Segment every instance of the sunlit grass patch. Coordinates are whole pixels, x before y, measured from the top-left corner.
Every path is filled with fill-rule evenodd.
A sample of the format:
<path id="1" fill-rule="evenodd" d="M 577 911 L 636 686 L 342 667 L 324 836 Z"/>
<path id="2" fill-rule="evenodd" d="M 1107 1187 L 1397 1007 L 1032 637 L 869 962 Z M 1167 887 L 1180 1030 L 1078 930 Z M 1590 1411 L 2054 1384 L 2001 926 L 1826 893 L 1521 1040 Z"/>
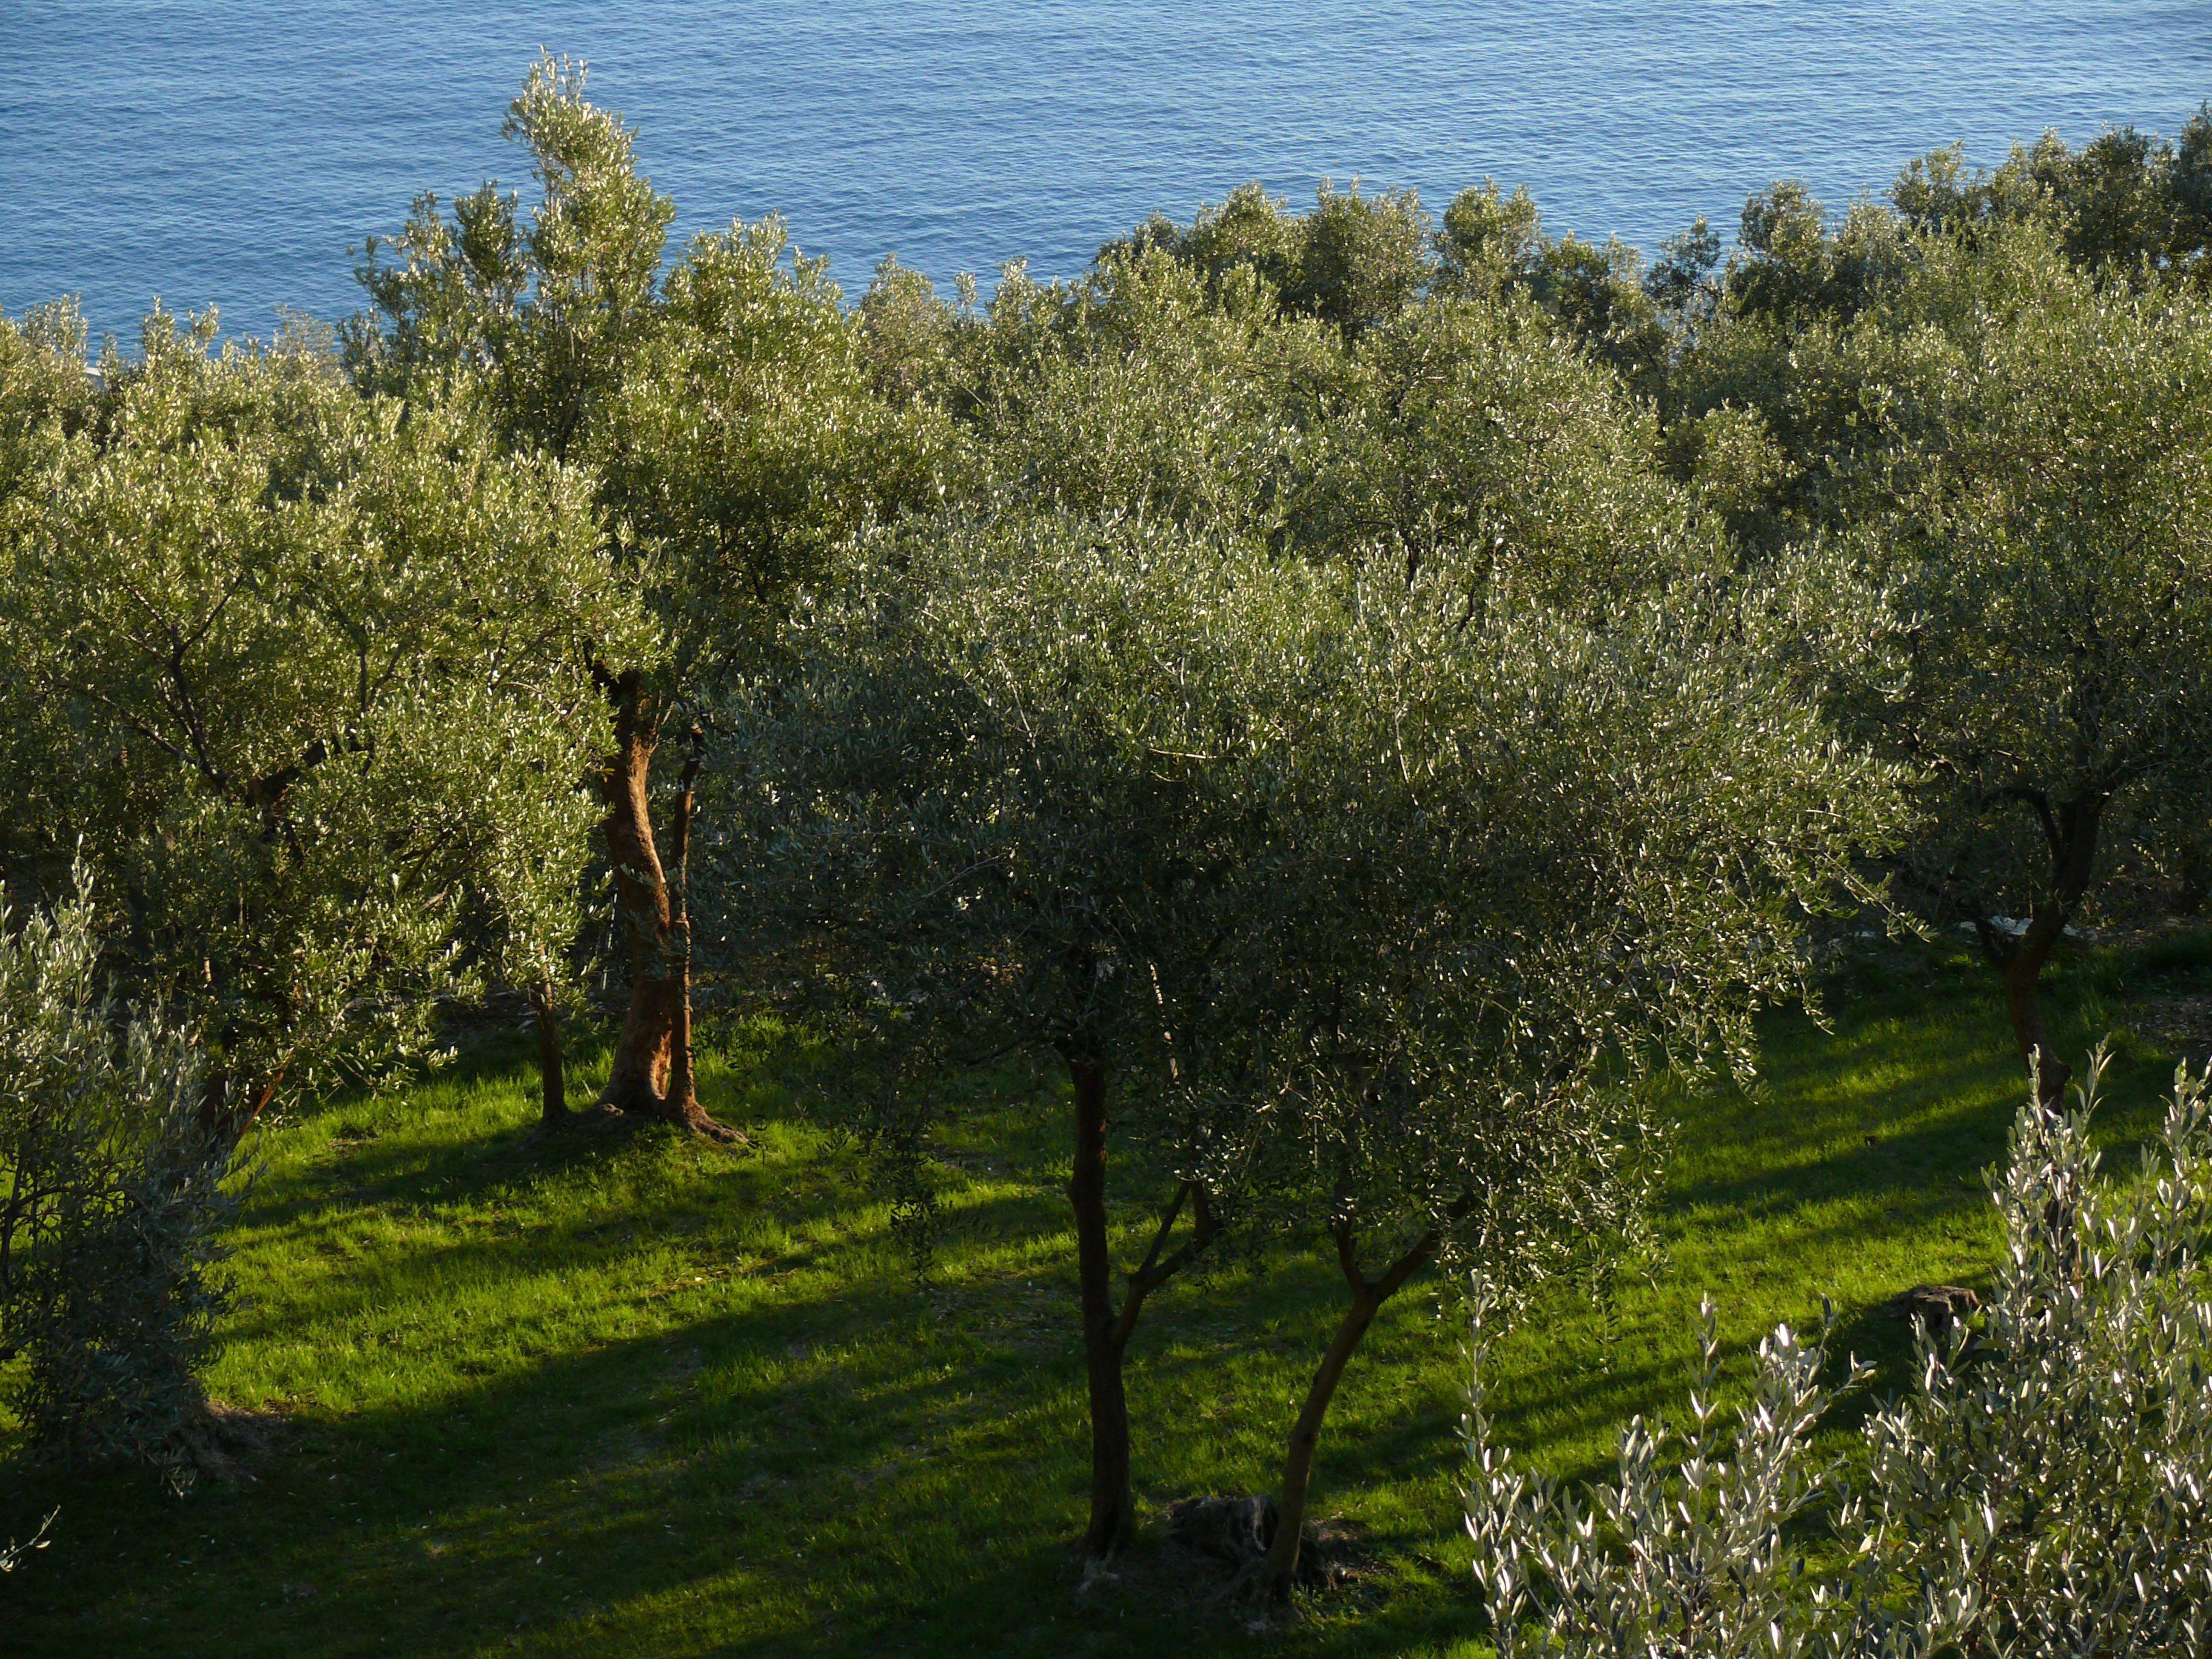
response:
<path id="1" fill-rule="evenodd" d="M 401 1097 L 320 1109 L 275 1129 L 234 1243 L 241 1301 L 210 1386 L 226 1402 L 278 1413 L 285 1426 L 251 1483 L 167 1500 L 139 1477 L 64 1475 L 12 1453 L 0 1491 L 0 1537 L 61 1506 L 53 1546 L 8 1581 L 5 1651 L 43 1655 L 862 1654 L 1468 1653 L 1478 1632 L 1456 1522 L 1459 1310 L 1444 1284 L 1389 1306 L 1346 1382 L 1322 1449 L 1317 1502 L 1370 1527 L 1380 1567 L 1365 1588 L 1268 1637 L 1155 1593 L 1140 1549 L 1124 1586 L 1075 1596 L 1072 1547 L 1085 1499 L 1084 1393 L 1056 1121 L 1025 1073 L 992 1080 L 934 1166 L 944 1207 L 928 1279 L 921 1283 L 866 1161 L 802 1110 L 815 1079 L 785 1046 L 746 1043 L 708 1067 L 708 1103 L 754 1138 L 741 1157 L 664 1133 L 535 1142 L 533 1082 L 520 1050 L 488 1047 Z M 1832 1031 L 1793 1014 L 1770 1020 L 1759 1080 L 1682 1098 L 1653 1275 L 1620 1279 L 1606 1306 L 1562 1290 L 1507 1345 L 1492 1405 L 1500 1437 L 1559 1474 L 1602 1470 L 1626 1415 L 1679 1401 L 1695 1353 L 1692 1310 L 1711 1291 L 1731 1352 L 1780 1318 L 1804 1323 L 1832 1296 L 1850 1343 L 1894 1364 L 1905 1336 L 1867 1311 L 1911 1283 L 1982 1279 L 1996 1232 L 1978 1172 L 1997 1158 L 2022 1085 L 2001 1009 L 1972 965 L 1911 955 L 1834 999 Z M 1262 1489 L 1342 1293 L 1321 1255 L 1274 1250 L 1171 1288 L 1151 1310 L 1131 1355 L 1138 1487 L 1150 1522 L 1178 1495 Z M 2106 1139 L 2123 1145 L 2144 1129 L 2172 1057 L 2130 1038 L 2115 1067 Z M 2127 988 L 2091 957 L 2061 978 L 2061 1041 L 2084 1048 Z M 1147 1218 L 1129 1180 L 1121 1248 L 1133 1256 Z"/>

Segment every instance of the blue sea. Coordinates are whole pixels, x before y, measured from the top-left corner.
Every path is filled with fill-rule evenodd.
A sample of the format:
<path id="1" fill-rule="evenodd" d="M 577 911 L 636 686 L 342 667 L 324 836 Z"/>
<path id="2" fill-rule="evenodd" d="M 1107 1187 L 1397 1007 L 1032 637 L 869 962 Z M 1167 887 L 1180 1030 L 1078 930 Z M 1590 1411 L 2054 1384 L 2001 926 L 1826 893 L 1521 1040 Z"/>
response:
<path id="1" fill-rule="evenodd" d="M 77 294 L 94 325 L 131 342 L 147 307 L 220 307 L 228 330 L 265 335 L 282 305 L 335 319 L 359 305 L 350 249 L 399 223 L 417 192 L 528 181 L 524 160 L 499 137 L 503 107 L 541 46 L 589 61 L 592 96 L 635 123 L 643 168 L 679 205 L 679 234 L 776 211 L 854 295 L 886 252 L 941 280 L 1025 258 L 1036 276 L 1066 275 L 1154 209 L 1184 217 L 1246 179 L 1301 201 L 1323 179 L 1416 188 L 1432 207 L 1486 177 L 1531 188 L 1553 229 L 1652 246 L 1700 214 L 1732 232 L 1746 194 L 1780 177 L 1801 178 L 1834 206 L 1885 187 L 1908 158 L 1954 141 L 1984 163 L 2050 127 L 2077 143 L 2116 122 L 2172 133 L 2212 91 L 2212 4 L 2157 0 L 1549 0 L 1164 3 L 1158 0 L 700 0 L 447 3 L 370 0 L 0 0 L 0 308 Z"/>

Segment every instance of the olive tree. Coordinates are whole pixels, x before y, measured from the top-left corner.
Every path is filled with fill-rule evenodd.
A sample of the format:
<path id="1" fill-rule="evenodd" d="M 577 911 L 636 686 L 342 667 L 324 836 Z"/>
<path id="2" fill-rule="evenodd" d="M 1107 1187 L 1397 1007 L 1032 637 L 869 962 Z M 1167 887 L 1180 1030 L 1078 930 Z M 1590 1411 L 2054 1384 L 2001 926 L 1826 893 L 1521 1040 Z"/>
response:
<path id="1" fill-rule="evenodd" d="M 674 205 L 636 173 L 632 130 L 586 100 L 584 65 L 542 56 L 509 107 L 502 134 L 527 149 L 541 195 L 526 222 L 518 195 L 491 182 L 455 202 L 448 219 L 433 193 L 422 195 L 397 236 L 368 239 L 359 277 L 374 310 L 348 322 L 343 338 L 349 371 L 367 387 L 417 395 L 467 375 L 480 378 L 486 404 L 518 446 L 564 456 L 583 439 L 597 411 L 620 385 L 634 354 L 655 331 L 659 274 Z"/>
<path id="2" fill-rule="evenodd" d="M 1899 890 L 1935 920 L 1969 924 L 2000 981 L 2016 1040 L 2055 1100 L 2066 1079 L 2040 1012 L 2039 978 L 2065 930 L 2087 915 L 2104 875 L 2118 859 L 2160 857 L 2155 841 L 2212 810 L 2212 324 L 2202 297 L 2101 281 L 2077 269 L 2037 226 L 1967 240 L 1927 234 L 1893 298 L 1843 326 L 1816 325 L 1799 336 L 1790 404 L 1839 406 L 1849 438 L 1818 456 L 1816 484 L 1833 526 L 1808 537 L 1772 567 L 1774 647 L 1823 699 L 1844 731 L 1912 769 L 1926 829 L 1911 844 Z"/>
<path id="3" fill-rule="evenodd" d="M 1654 1064 L 1750 1066 L 1753 1012 L 1765 1001 L 1804 996 L 1801 930 L 1807 914 L 1864 890 L 1851 854 L 1887 836 L 1886 769 L 1834 746 L 1815 714 L 1737 637 L 1727 595 L 1689 580 L 1617 608 L 1601 628 L 1559 614 L 1500 580 L 1469 618 L 1464 575 L 1437 565 L 1409 584 L 1377 570 L 1352 588 L 1341 636 L 1351 665 L 1309 732 L 1278 817 L 1277 880 L 1293 921 L 1269 935 L 1267 1045 L 1289 1050 L 1257 1070 L 1287 1079 L 1284 1097 L 1241 1121 L 1251 1138 L 1243 1207 L 1320 1231 L 1344 1279 L 1347 1303 L 1286 1438 L 1270 1546 L 1256 1588 L 1278 1599 L 1291 1589 L 1317 1444 L 1329 1404 L 1382 1306 L 1435 1259 L 1475 1264 L 1511 1295 L 1561 1272 L 1599 1269 L 1634 1243 L 1656 1139 L 1638 1083 Z"/>
<path id="4" fill-rule="evenodd" d="M 1683 1422 L 1635 1421 L 1621 1435 L 1619 1479 L 1575 1492 L 1522 1468 L 1492 1438 L 1485 1376 L 1500 1321 L 1486 1286 L 1479 1286 L 1468 1429 L 1468 1529 L 1500 1655 L 1613 1656 L 1623 1651 L 1902 1659 L 1948 1652 L 2105 1655 L 2202 1652 L 2212 1589 L 2212 1308 L 2204 1295 L 2205 1249 L 2212 1232 L 2212 1123 L 2203 1075 L 2178 1071 L 2162 1127 L 2144 1144 L 2134 1180 L 2106 1181 L 2090 1138 L 2102 1059 L 2067 1112 L 2032 1094 L 2015 1117 L 2007 1162 L 1989 1178 L 2005 1240 L 1982 1324 L 1918 1328 L 1910 1388 L 1864 1417 L 1860 1475 L 1821 1455 L 1816 1440 L 1839 1393 L 1864 1386 L 1869 1369 L 1854 1364 L 1841 1391 L 1823 1377 L 1823 1350 L 1781 1327 L 1760 1344 L 1752 1398 L 1730 1418 L 1721 1409 L 1711 1304 L 1705 1312 L 1704 1372 Z M 1822 1522 L 1821 1534 L 1784 1529 L 1808 1515 Z"/>
<path id="5" fill-rule="evenodd" d="M 206 1401 L 200 1381 L 226 1291 L 215 1274 L 216 1230 L 228 1210 L 229 1142 L 202 1114 L 204 1063 L 186 1031 L 161 1012 L 124 1017 L 104 994 L 100 942 L 84 871 L 75 892 L 48 912 L 0 916 L 0 1366 L 7 1367 L 10 1402 L 35 1441 L 82 1460 L 134 1462 L 160 1470 L 175 1487 L 191 1483 L 207 1446 Z"/>
<path id="6" fill-rule="evenodd" d="M 7 780 L 18 805 L 0 842 L 20 891 L 50 894 L 80 856 L 113 907 L 108 962 L 131 1000 L 166 1003 L 194 1028 L 209 1067 L 204 1099 L 210 1121 L 235 1137 L 288 1085 L 306 1085 L 424 1050 L 436 998 L 472 976 L 463 947 L 471 908 L 488 903 L 511 920 L 559 910 L 578 878 L 589 806 L 577 788 L 606 739 L 594 663 L 652 660 L 651 634 L 611 568 L 586 479 L 555 462 L 508 454 L 467 408 L 362 397 L 305 342 L 210 354 L 212 317 L 186 333 L 157 313 L 136 363 L 109 356 L 91 417 L 72 430 L 65 412 L 40 415 L 38 471 L 0 507 L 0 661 L 8 708 Z"/>
<path id="7" fill-rule="evenodd" d="M 1447 207 L 1435 239 L 1437 267 L 1433 284 L 1437 294 L 1494 299 L 1515 295 L 1535 307 L 1561 337 L 1613 368 L 1639 392 L 1651 396 L 1660 389 L 1674 341 L 1668 325 L 1690 326 L 1703 314 L 1709 290 L 1708 272 L 1718 256 L 1718 244 L 1702 220 L 1663 245 L 1662 259 L 1647 272 L 1639 253 L 1616 237 L 1597 245 L 1573 235 L 1556 240 L 1545 232 L 1536 204 L 1523 188 L 1506 197 L 1492 180 L 1463 191 Z"/>
<path id="8" fill-rule="evenodd" d="M 1411 191 L 1363 195 L 1357 180 L 1345 191 L 1324 181 L 1309 214 L 1289 213 L 1285 199 L 1270 197 L 1255 183 L 1239 187 L 1221 204 L 1202 208 L 1188 227 L 1157 214 L 1127 238 L 1108 245 L 1098 263 L 1107 266 L 1130 254 L 1156 249 L 1196 274 L 1214 295 L 1234 295 L 1257 287 L 1272 307 L 1291 315 L 1313 318 L 1350 338 L 1385 322 L 1422 297 L 1433 276 L 1431 219 Z"/>
<path id="9" fill-rule="evenodd" d="M 1919 225 L 1966 233 L 2033 220 L 2054 232 L 2065 255 L 2083 269 L 2103 270 L 2122 281 L 2163 280 L 2204 286 L 2212 273 L 2212 107 L 2208 103 L 2186 122 L 2174 142 L 2127 126 L 2113 127 L 2076 150 L 2051 131 L 2032 145 L 2015 144 L 2008 160 L 1993 171 L 1964 172 L 1962 146 L 1937 151 L 1907 166 L 1890 193 L 1899 210 Z"/>
<path id="10" fill-rule="evenodd" d="M 1679 574 L 1717 570 L 1727 561 L 1688 496 L 1662 472 L 1657 422 L 1613 375 L 1555 332 L 1528 298 L 1449 295 L 1411 309 L 1360 340 L 1346 381 L 1302 452 L 1288 518 L 1291 543 L 1311 557 L 1359 564 L 1382 560 L 1411 580 L 1436 562 L 1450 566 L 1472 599 L 1496 575 L 1516 594 L 1577 611 L 1605 605 Z"/>
<path id="11" fill-rule="evenodd" d="M 1304 445 L 1329 408 L 1349 392 L 1349 363 L 1337 332 L 1307 316 L 1281 314 L 1264 285 L 1252 272 L 1230 273 L 1217 289 L 1157 248 L 1109 249 L 1081 281 L 1040 286 L 1011 268 L 988 308 L 957 325 L 946 344 L 951 365 L 941 397 L 965 436 L 962 493 L 995 509 L 1107 520 L 1123 514 L 1181 524 L 1212 533 L 1280 538 Z"/>
<path id="12" fill-rule="evenodd" d="M 1056 1054 L 1070 1083 L 1071 1183 L 1094 1442 L 1090 1554 L 1109 1553 L 1127 1532 L 1131 1497 L 1122 1360 L 1146 1295 L 1227 1224 L 1322 1224 L 1345 1267 L 1352 1301 L 1291 1437 L 1269 1583 L 1287 1584 L 1322 1414 L 1376 1311 L 1438 1252 L 1480 1251 L 1503 1277 L 1530 1279 L 1632 1230 L 1641 1138 L 1625 1077 L 1662 1049 L 1741 1055 L 1756 1000 L 1796 988 L 1796 915 L 1850 878 L 1850 842 L 1881 835 L 1879 770 L 1833 750 L 1811 715 L 1741 651 L 1711 643 L 1722 602 L 1686 592 L 1605 635 L 1499 586 L 1470 623 L 1463 580 L 1288 562 L 1170 528 L 1014 521 L 925 526 L 877 542 L 793 617 L 790 670 L 732 712 L 755 830 L 723 878 L 749 915 L 779 917 L 866 1024 L 924 1070 L 1019 1048 Z M 1109 1104 L 1175 1170 L 1153 1243 L 1115 1306 L 1107 1194 Z M 1370 1276 L 1358 1254 L 1388 1241 L 1386 1262 Z M 1168 1253 L 1186 1203 L 1194 1231 Z"/>
<path id="13" fill-rule="evenodd" d="M 1055 1058 L 1068 1081 L 1069 1183 L 1091 1413 L 1093 1478 L 1085 1553 L 1103 1558 L 1125 1540 L 1133 1521 L 1123 1358 L 1147 1297 L 1207 1243 L 1218 1224 L 1205 1133 L 1212 1096 L 1266 1085 L 1245 1076 L 1239 1012 L 1254 1005 L 1239 974 L 1255 934 L 1287 921 L 1273 868 L 1272 799 L 1299 762 L 1299 734 L 1328 694 L 1327 642 L 1309 637 L 1324 613 L 1312 574 L 1240 547 L 1158 527 L 1018 520 L 1007 524 L 950 523 L 876 538 L 793 614 L 787 637 L 792 667 L 728 716 L 743 758 L 754 838 L 738 843 L 720 884 L 739 906 L 732 923 L 780 915 L 814 959 L 843 977 L 848 1008 L 921 1073 L 1022 1050 Z M 1108 1184 L 1115 1126 L 1164 1151 L 1174 1169 L 1152 1251 L 1115 1291 Z M 1193 1229 L 1182 1247 L 1166 1249 L 1187 1208 Z"/>
<path id="14" fill-rule="evenodd" d="M 617 544 L 625 586 L 659 626 L 668 650 L 651 661 L 606 649 L 594 661 L 614 728 L 610 749 L 597 769 L 605 854 L 629 955 L 629 996 L 602 1098 L 624 1112 L 675 1120 L 720 1139 L 733 1138 L 698 1103 L 690 1061 L 691 950 L 685 897 L 670 872 L 681 865 L 701 749 L 681 736 L 696 725 L 700 697 L 772 629 L 785 593 L 849 530 L 937 495 L 944 421 L 931 406 L 878 396 L 853 320 L 821 262 L 793 256 L 775 219 L 702 235 L 664 272 L 663 256 L 674 206 L 637 173 L 631 129 L 586 99 L 584 66 L 545 58 L 534 67 L 509 112 L 506 135 L 526 147 L 542 195 L 526 216 L 516 197 L 489 184 L 444 211 L 427 196 L 397 238 L 371 244 L 361 275 L 374 310 L 348 326 L 347 362 L 359 384 L 427 396 L 463 386 L 518 454 L 544 450 L 586 468 Z M 665 848 L 655 828 L 655 763 L 672 730 L 684 751 L 659 807 L 676 815 Z"/>

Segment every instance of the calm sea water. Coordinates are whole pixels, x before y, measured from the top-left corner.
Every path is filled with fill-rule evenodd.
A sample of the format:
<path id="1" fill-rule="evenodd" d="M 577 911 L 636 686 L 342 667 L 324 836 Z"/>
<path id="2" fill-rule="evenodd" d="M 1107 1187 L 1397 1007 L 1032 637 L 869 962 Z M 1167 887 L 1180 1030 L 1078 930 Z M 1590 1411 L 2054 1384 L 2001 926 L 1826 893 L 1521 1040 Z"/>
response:
<path id="1" fill-rule="evenodd" d="M 2212 90 L 2212 3 L 2154 0 L 1502 0 L 1502 3 L 1109 0 L 726 0 L 434 3 L 430 1 L 0 0 L 0 308 L 77 293 L 95 328 L 125 334 L 156 296 L 177 309 L 219 304 L 228 327 L 265 334 L 282 304 L 336 318 L 358 304 L 349 248 L 399 222 L 419 190 L 450 194 L 492 177 L 526 184 L 525 166 L 497 135 L 503 106 L 540 46 L 590 60 L 592 96 L 635 121 L 644 168 L 678 203 L 682 233 L 780 210 L 804 248 L 827 253 L 851 293 L 886 251 L 941 279 L 1026 256 L 1037 275 L 1066 274 L 1154 208 L 1183 216 L 1248 179 L 1301 200 L 1325 177 L 1416 187 L 1433 206 L 1484 176 L 1531 186 L 1553 228 L 1652 245 L 1700 213 L 1731 229 L 1746 194 L 1778 177 L 1802 177 L 1832 204 L 1885 186 L 1905 159 L 1956 140 L 1983 161 L 2051 126 L 2076 143 L 2118 121 L 2172 133 Z"/>

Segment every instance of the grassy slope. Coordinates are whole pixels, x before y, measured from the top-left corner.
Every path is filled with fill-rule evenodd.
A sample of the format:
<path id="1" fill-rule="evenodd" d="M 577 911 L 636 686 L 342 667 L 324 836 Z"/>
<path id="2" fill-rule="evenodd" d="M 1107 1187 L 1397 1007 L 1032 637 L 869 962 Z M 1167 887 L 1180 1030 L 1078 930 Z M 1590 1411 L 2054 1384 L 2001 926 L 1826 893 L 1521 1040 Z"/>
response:
<path id="1" fill-rule="evenodd" d="M 1082 1383 L 1054 1115 L 1017 1079 L 990 1094 L 945 1169 L 945 1224 L 930 1283 L 918 1287 L 861 1163 L 805 1122 L 791 1073 L 767 1056 L 726 1055 L 708 1080 L 714 1108 L 754 1126 L 760 1151 L 743 1158 L 659 1136 L 541 1151 L 524 1139 L 532 1108 L 520 1054 L 488 1053 L 399 1099 L 328 1109 L 277 1132 L 238 1243 L 242 1305 L 212 1383 L 220 1398 L 283 1412 L 287 1425 L 254 1484 L 167 1500 L 132 1477 L 73 1477 L 0 1461 L 0 1537 L 61 1504 L 54 1546 L 0 1588 L 0 1652 L 46 1655 L 949 1653 L 1456 1652 L 1475 1624 L 1456 1565 L 1457 1316 L 1434 1285 L 1388 1310 L 1340 1395 L 1322 1453 L 1319 1502 L 1372 1527 L 1384 1564 L 1370 1585 L 1265 1638 L 1172 1602 L 1145 1573 L 1079 1601 L 1069 1590 L 1085 1472 Z M 1990 986 L 1962 962 L 1910 966 L 1839 993 L 1835 1031 L 1778 1017 L 1759 1086 L 1688 1103 L 1664 1221 L 1671 1260 L 1653 1283 L 1626 1285 L 1611 1320 L 1573 1301 L 1545 1310 L 1511 1346 L 1501 1431 L 1558 1473 L 1599 1469 L 1625 1415 L 1680 1398 L 1699 1292 L 1715 1293 L 1731 1341 L 1812 1315 L 1825 1291 L 1850 1314 L 1917 1279 L 1975 1279 L 1994 1236 L 1977 1172 L 1996 1157 L 2021 1086 Z M 1177 1494 L 1261 1487 L 1337 1304 L 1319 1258 L 1285 1255 L 1164 1293 L 1139 1336 L 1131 1365 L 1141 1497 L 1154 1508 Z M 2109 1133 L 2138 1130 L 2171 1061 L 2124 1047 Z M 2106 1029 L 2113 972 L 2076 968 L 2057 999 L 2063 1042 Z M 1847 1339 L 1895 1352 L 1888 1331 L 1862 1321 Z"/>

